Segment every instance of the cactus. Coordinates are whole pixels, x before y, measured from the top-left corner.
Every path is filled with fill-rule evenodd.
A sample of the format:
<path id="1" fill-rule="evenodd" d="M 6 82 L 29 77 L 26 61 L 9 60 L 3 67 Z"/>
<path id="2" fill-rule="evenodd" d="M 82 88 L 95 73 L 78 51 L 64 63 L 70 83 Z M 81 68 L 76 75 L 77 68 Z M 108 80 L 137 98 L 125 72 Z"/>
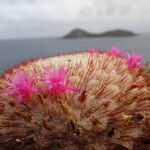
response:
<path id="1" fill-rule="evenodd" d="M 117 48 L 114 47 L 107 51 L 91 48 L 86 52 L 81 52 L 39 59 L 25 62 L 8 69 L 0 78 L 0 150 L 16 150 L 27 150 L 31 149 L 48 150 L 114 150 L 148 150 L 150 142 L 150 79 L 149 72 L 146 68 L 146 64 L 142 64 L 140 63 L 142 56 L 136 53 L 128 54 Z"/>

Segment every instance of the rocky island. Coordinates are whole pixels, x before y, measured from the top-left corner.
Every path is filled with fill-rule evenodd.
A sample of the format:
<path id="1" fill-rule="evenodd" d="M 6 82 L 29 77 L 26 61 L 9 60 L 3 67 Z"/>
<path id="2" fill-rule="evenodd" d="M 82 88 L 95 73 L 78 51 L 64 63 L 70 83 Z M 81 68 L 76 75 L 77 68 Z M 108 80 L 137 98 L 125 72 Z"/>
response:
<path id="1" fill-rule="evenodd" d="M 126 30 L 116 29 L 118 30 L 113 30 L 101 33 L 95 34 L 97 33 L 89 33 L 88 31 L 81 29 L 74 29 L 71 31 L 62 38 L 85 38 L 100 37 L 124 37 L 133 36 L 137 35 L 133 32 Z"/>

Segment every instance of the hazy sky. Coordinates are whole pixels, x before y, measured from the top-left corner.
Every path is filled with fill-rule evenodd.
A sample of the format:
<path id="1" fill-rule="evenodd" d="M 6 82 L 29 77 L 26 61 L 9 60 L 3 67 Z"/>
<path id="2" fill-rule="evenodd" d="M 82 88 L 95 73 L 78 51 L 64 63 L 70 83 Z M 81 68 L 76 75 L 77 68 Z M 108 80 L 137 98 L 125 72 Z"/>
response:
<path id="1" fill-rule="evenodd" d="M 83 28 L 92 32 L 101 32 L 105 30 L 113 29 L 118 28 L 129 29 L 133 30 L 137 32 L 150 32 L 150 0 L 0 0 L 0 31 L 22 30 L 22 29 L 26 30 L 31 29 L 37 32 L 40 28 L 40 31 L 47 32 L 52 36 L 62 35 L 64 34 L 73 28 L 77 27 Z"/>

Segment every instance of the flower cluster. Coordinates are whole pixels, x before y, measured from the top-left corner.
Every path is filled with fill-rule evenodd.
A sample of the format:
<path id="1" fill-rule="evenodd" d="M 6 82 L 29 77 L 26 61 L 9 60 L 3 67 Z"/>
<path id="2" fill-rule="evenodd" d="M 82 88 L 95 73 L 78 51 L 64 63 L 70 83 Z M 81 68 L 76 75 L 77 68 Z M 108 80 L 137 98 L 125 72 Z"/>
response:
<path id="1" fill-rule="evenodd" d="M 56 94 L 62 93 L 66 91 L 66 90 L 75 92 L 79 92 L 80 90 L 79 88 L 73 87 L 67 79 L 67 75 L 68 71 L 64 66 L 60 66 L 59 68 L 49 69 L 51 68 L 47 68 L 43 69 L 45 70 L 44 74 L 40 77 L 42 82 L 44 85 L 44 87 L 40 87 L 40 86 L 35 84 L 34 79 L 35 77 L 36 79 L 36 75 L 30 75 L 26 73 L 21 71 L 17 71 L 15 75 L 16 76 L 12 76 L 9 78 L 10 82 L 6 88 L 5 91 L 6 92 L 10 95 L 16 98 L 18 102 L 21 102 L 29 98 L 32 94 L 40 89 L 40 92 L 46 92 Z M 127 53 L 128 54 L 126 54 L 118 48 L 114 47 L 113 47 L 105 53 L 107 53 L 109 55 L 115 56 L 116 57 L 125 59 L 125 63 L 128 67 L 130 69 L 134 69 L 139 67 L 140 66 L 140 62 L 142 58 L 142 56 L 136 53 L 134 53 L 131 55 Z M 99 54 L 100 51 L 99 50 L 94 48 L 90 48 L 89 50 L 88 48 L 89 53 L 95 54 Z"/>
<path id="2" fill-rule="evenodd" d="M 118 57 L 123 57 L 124 55 L 124 54 L 120 49 L 116 47 L 112 47 L 108 52 L 108 54 Z"/>
<path id="3" fill-rule="evenodd" d="M 133 69 L 139 67 L 140 66 L 140 62 L 142 59 L 142 55 L 136 54 L 138 53 L 133 53 L 132 55 L 128 54 L 127 53 L 127 57 L 128 55 L 126 63 L 129 67 L 129 68 Z"/>
<path id="4" fill-rule="evenodd" d="M 7 93 L 14 97 L 16 97 L 17 101 L 20 102 L 30 97 L 34 90 L 35 92 L 36 88 L 36 87 L 33 82 L 32 78 L 33 77 L 21 71 L 18 71 L 15 76 L 9 78 L 11 82 L 5 90 Z"/>
<path id="5" fill-rule="evenodd" d="M 77 92 L 81 90 L 78 88 L 76 88 L 70 85 L 69 81 L 66 80 L 68 70 L 66 69 L 62 66 L 63 67 L 61 67 L 57 69 L 52 70 L 47 68 L 46 70 L 46 74 L 44 75 L 42 81 L 43 79 L 43 81 L 46 85 L 47 92 L 48 91 L 54 93 L 61 93 L 67 91 L 65 90 L 69 90 L 72 91 Z"/>
<path id="6" fill-rule="evenodd" d="M 16 98 L 18 102 L 21 102 L 27 99 L 31 96 L 33 92 L 38 91 L 38 90 L 42 88 L 37 85 L 35 85 L 34 78 L 37 76 L 32 75 L 32 76 L 25 73 L 21 71 L 19 71 L 15 74 L 16 75 L 9 78 L 10 79 L 10 83 L 5 90 L 8 94 Z M 67 74 L 68 71 L 63 67 L 59 67 L 61 68 L 53 69 L 46 69 L 46 73 L 42 76 L 41 75 L 41 80 L 45 85 L 45 87 L 41 87 L 45 90 L 41 90 L 43 93 L 43 91 L 52 93 L 57 94 L 64 92 L 67 90 L 77 92 L 81 91 L 79 90 L 81 89 L 71 86 L 68 80 L 66 80 Z"/>
<path id="7" fill-rule="evenodd" d="M 125 60 L 125 64 L 129 67 L 127 68 L 134 69 L 140 67 L 140 62 L 142 59 L 142 55 L 138 54 L 139 53 L 134 53 L 131 55 L 128 53 L 123 52 L 122 50 L 116 47 L 112 47 L 111 49 L 107 51 L 107 54 L 113 56 L 120 58 L 124 58 Z M 90 53 L 94 53 L 98 54 L 99 52 L 99 50 L 94 48 L 89 48 L 88 51 Z"/>

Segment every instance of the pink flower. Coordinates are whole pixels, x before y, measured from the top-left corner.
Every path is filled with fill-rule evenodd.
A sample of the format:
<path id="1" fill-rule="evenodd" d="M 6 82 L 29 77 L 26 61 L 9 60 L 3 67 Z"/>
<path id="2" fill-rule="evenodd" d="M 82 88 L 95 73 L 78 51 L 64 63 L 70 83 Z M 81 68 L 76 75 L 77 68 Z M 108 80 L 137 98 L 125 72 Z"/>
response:
<path id="1" fill-rule="evenodd" d="M 33 84 L 32 76 L 30 76 L 27 74 L 21 71 L 18 71 L 14 76 L 9 78 L 11 82 L 5 90 L 5 92 L 6 92 L 11 95 L 11 96 L 16 97 L 17 101 L 20 102 L 21 102 L 30 97 L 33 91 L 37 89 L 36 88 Z"/>
<path id="2" fill-rule="evenodd" d="M 126 64 L 127 64 L 129 68 L 133 69 L 139 67 L 140 66 L 140 62 L 142 59 L 142 55 L 136 54 L 138 53 L 133 53 L 131 57 L 131 55 L 127 53 L 127 57 Z"/>
<path id="3" fill-rule="evenodd" d="M 92 54 L 97 53 L 99 53 L 99 49 L 95 48 L 90 48 L 89 47 L 88 52 Z"/>
<path id="4" fill-rule="evenodd" d="M 123 57 L 124 55 L 124 54 L 120 49 L 116 47 L 112 47 L 108 52 L 108 54 L 118 57 Z"/>
<path id="5" fill-rule="evenodd" d="M 66 80 L 66 78 L 68 70 L 66 70 L 63 66 L 57 69 L 52 70 L 48 69 L 46 69 L 46 75 L 44 75 L 43 80 L 44 83 L 46 84 L 47 88 L 48 91 L 54 93 L 61 93 L 67 91 L 65 90 L 69 90 L 72 91 L 77 92 L 81 90 L 78 88 L 76 88 L 72 86 L 70 86 L 69 81 Z"/>

